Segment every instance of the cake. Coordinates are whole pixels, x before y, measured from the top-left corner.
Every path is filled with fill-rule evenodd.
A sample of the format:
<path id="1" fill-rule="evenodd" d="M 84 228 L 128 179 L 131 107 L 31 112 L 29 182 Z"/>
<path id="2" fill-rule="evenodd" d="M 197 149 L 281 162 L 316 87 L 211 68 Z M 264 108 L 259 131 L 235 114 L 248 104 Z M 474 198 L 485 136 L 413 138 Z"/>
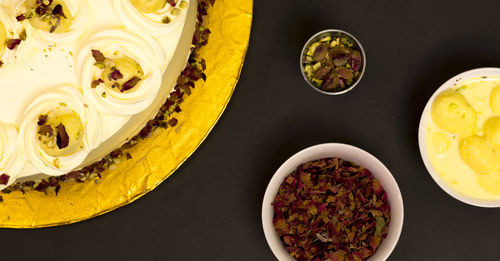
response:
<path id="1" fill-rule="evenodd" d="M 0 35 L 6 44 L 0 49 L 0 139 L 0 190 L 24 182 L 34 183 L 41 180 L 72 174 L 84 175 L 94 163 L 102 167 L 102 158 L 108 159 L 124 145 L 129 145 L 149 132 L 159 117 L 164 118 L 164 107 L 175 104 L 171 95 L 175 88 L 179 87 L 179 76 L 186 71 L 186 64 L 191 54 L 193 37 L 203 37 L 204 32 L 195 31 L 200 17 L 197 0 L 17 0 L 0 2 Z M 180 91 L 176 88 L 173 94 L 178 98 Z M 189 68 L 199 73 L 198 68 Z"/>

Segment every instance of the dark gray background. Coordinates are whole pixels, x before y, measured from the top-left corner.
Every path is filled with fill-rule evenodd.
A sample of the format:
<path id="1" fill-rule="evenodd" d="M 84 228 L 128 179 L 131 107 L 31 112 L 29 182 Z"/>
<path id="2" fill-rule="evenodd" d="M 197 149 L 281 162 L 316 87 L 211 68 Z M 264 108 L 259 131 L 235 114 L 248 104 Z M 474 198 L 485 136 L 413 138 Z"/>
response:
<path id="1" fill-rule="evenodd" d="M 0 230 L 0 256 L 2 260 L 50 259 L 89 260 L 275 260 L 263 236 L 260 219 L 261 202 L 267 183 L 276 169 L 292 154 L 311 145 L 328 142 L 343 142 L 364 148 L 379 158 L 393 173 L 401 188 L 405 204 L 405 221 L 401 238 L 390 260 L 496 260 L 500 251 L 498 240 L 500 233 L 500 210 L 475 208 L 459 202 L 442 191 L 429 176 L 420 158 L 417 143 L 417 131 L 420 114 L 427 100 L 438 86 L 454 75 L 473 68 L 500 65 L 500 17 L 500 1 L 415 0 L 405 1 L 359 0 L 355 1 L 311 0 L 255 0 L 254 22 L 249 52 L 240 82 L 226 112 L 202 146 L 174 175 L 155 190 L 131 205 L 94 219 L 73 225 L 39 230 Z M 298 59 L 303 44 L 314 33 L 329 28 L 343 29 L 357 36 L 366 49 L 368 64 L 364 79 L 351 93 L 338 97 L 329 97 L 313 91 L 302 79 Z"/>

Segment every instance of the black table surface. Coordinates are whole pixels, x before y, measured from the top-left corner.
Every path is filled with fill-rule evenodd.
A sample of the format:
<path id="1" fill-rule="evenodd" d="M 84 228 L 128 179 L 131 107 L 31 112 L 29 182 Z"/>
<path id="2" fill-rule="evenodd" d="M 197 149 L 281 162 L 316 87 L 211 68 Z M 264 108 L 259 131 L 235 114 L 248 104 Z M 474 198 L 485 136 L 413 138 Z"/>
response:
<path id="1" fill-rule="evenodd" d="M 455 0 L 419 0 L 403 1 L 369 0 L 347 1 L 309 0 L 305 1 L 255 0 L 254 19 L 249 51 L 240 81 L 226 111 L 208 138 L 192 157 L 170 178 L 155 190 L 132 204 L 100 217 L 72 225 L 38 230 L 15 230 L 5 229 L 0 231 L 0 260 L 271 260 L 275 259 L 265 240 L 261 223 L 261 203 L 267 183 L 280 165 L 295 152 L 315 144 L 334 142 L 351 144 L 367 150 L 380 159 L 393 173 L 403 194 L 405 209 L 404 227 L 398 244 L 389 260 L 497 260 L 500 252 L 497 240 L 500 234 L 500 209 L 487 209 L 469 206 L 454 199 L 439 188 L 426 171 L 420 156 L 417 143 L 418 122 L 425 103 L 439 86 L 453 76 L 469 69 L 500 66 L 500 36 L 498 32 L 500 0 L 459 1 Z M 301 49 L 306 40 L 316 32 L 331 28 L 343 29 L 355 35 L 363 44 L 367 53 L 367 70 L 360 84 L 350 93 L 335 98 L 313 91 L 304 81 L 300 73 L 299 58 Z"/>

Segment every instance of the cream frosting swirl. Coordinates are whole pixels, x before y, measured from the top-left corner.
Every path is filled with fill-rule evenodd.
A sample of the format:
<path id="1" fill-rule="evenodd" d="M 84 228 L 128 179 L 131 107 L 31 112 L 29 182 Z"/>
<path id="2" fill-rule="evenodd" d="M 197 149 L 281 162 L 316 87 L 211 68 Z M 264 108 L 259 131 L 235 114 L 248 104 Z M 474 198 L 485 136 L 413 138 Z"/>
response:
<path id="1" fill-rule="evenodd" d="M 23 25 L 16 21 L 14 16 L 9 13 L 11 13 L 9 3 L 5 3 L 5 5 L 0 5 L 0 20 L 5 30 L 6 35 L 6 39 L 19 39 L 20 41 L 21 35 L 24 30 Z M 0 54 L 0 59 L 3 63 L 2 66 L 7 66 L 15 63 L 15 61 L 20 55 L 25 47 L 25 43 L 24 45 L 22 41 L 21 43 L 11 50 L 6 46 Z"/>
<path id="2" fill-rule="evenodd" d="M 152 35 L 160 36 L 168 34 L 174 30 L 177 26 L 181 25 L 186 16 L 186 13 L 190 3 L 190 0 L 178 0 L 175 7 L 166 2 L 164 7 L 152 13 L 145 13 L 140 11 L 132 4 L 130 0 L 113 0 L 114 9 L 121 21 L 129 28 L 133 28 L 143 30 Z M 169 19 L 167 24 L 164 19 Z"/>
<path id="3" fill-rule="evenodd" d="M 99 109 L 111 114 L 120 116 L 137 114 L 146 109 L 154 100 L 161 86 L 162 80 L 162 74 L 166 65 L 166 57 L 159 44 L 150 36 L 138 31 L 112 30 L 107 30 L 95 34 L 79 52 L 76 62 L 76 72 L 81 84 L 85 96 L 96 105 Z M 94 81 L 102 76 L 104 70 L 95 65 L 96 61 L 92 54 L 92 50 L 97 50 L 103 54 L 107 59 L 117 59 L 125 57 L 132 59 L 139 65 L 143 72 L 144 76 L 140 83 L 130 91 L 124 92 L 110 90 L 103 83 L 96 86 L 92 86 Z"/>
<path id="4" fill-rule="evenodd" d="M 90 10 L 87 0 L 63 0 L 67 7 L 73 18 L 72 24 L 67 32 L 61 33 L 52 33 L 35 28 L 27 18 L 21 22 L 26 29 L 29 36 L 32 36 L 42 42 L 48 42 L 51 44 L 55 44 L 62 41 L 75 41 L 84 34 L 87 28 Z M 14 0 L 12 4 L 14 7 L 13 14 L 16 16 L 26 13 L 27 9 L 25 2 L 28 0 Z"/>
<path id="5" fill-rule="evenodd" d="M 25 161 L 24 156 L 21 150 L 18 149 L 17 141 L 18 133 L 17 129 L 12 125 L 0 122 L 0 175 L 8 175 L 9 179 L 7 184 L 0 184 L 0 190 L 4 189 L 14 183 L 20 171 L 24 167 Z"/>
<path id="6" fill-rule="evenodd" d="M 101 142 L 102 122 L 100 115 L 93 106 L 89 105 L 79 90 L 70 85 L 65 85 L 57 87 L 50 91 L 43 94 L 32 102 L 25 112 L 24 119 L 19 132 L 18 143 L 23 149 L 26 156 L 33 166 L 43 173 L 54 176 L 62 175 L 76 168 L 83 162 L 90 151 L 98 146 Z M 46 115 L 55 110 L 61 110 L 68 111 L 77 116 L 81 123 L 83 133 L 80 148 L 66 155 L 55 156 L 50 154 L 47 149 L 43 148 L 38 139 L 41 115 Z"/>

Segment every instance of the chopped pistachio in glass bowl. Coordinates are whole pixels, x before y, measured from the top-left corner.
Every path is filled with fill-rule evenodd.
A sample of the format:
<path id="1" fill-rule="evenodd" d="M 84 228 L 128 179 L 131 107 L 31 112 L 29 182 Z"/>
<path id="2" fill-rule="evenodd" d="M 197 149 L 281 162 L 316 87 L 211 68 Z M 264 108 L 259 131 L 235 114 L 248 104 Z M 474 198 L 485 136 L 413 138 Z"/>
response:
<path id="1" fill-rule="evenodd" d="M 301 70 L 304 78 L 309 85 L 314 89 L 324 94 L 333 95 L 338 95 L 346 93 L 353 89 L 361 80 L 366 68 L 366 54 L 360 42 L 352 35 L 344 31 L 335 29 L 329 29 L 316 34 L 309 39 L 302 50 L 300 62 Z"/>

